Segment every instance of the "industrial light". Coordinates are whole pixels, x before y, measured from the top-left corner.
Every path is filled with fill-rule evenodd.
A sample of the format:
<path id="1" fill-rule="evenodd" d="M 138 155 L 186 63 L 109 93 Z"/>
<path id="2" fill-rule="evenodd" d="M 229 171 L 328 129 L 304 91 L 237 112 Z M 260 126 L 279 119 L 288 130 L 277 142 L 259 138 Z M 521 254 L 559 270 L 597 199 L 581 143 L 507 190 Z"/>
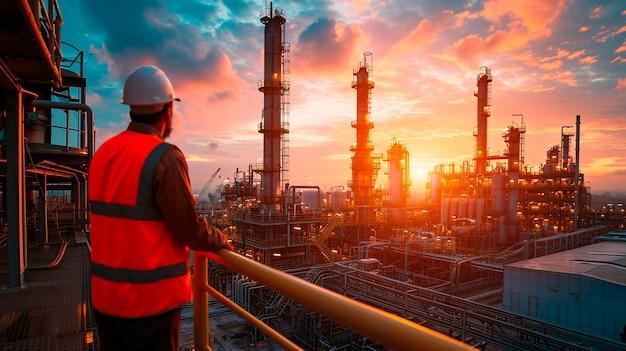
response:
<path id="1" fill-rule="evenodd" d="M 85 333 L 85 344 L 90 345 L 88 344 L 93 344 L 94 341 L 93 332 L 90 331 Z"/>

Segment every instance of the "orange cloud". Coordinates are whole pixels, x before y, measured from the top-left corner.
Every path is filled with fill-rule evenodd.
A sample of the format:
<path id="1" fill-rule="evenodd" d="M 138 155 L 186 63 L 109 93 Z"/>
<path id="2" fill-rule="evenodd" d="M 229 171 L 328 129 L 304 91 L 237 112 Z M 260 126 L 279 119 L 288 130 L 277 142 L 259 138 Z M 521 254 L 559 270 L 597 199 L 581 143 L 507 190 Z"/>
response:
<path id="1" fill-rule="evenodd" d="M 612 61 L 611 59 L 610 63 L 626 63 L 626 58 L 619 56 L 615 57 Z"/>
<path id="2" fill-rule="evenodd" d="M 592 19 L 596 19 L 601 17 L 602 16 L 601 12 L 602 8 L 601 7 L 597 7 L 593 9 L 591 15 L 590 13 L 590 18 Z"/>
<path id="3" fill-rule="evenodd" d="M 616 84 L 615 90 L 621 90 L 626 89 L 626 78 L 622 78 L 618 79 L 617 86 Z"/>
<path id="4" fill-rule="evenodd" d="M 248 83 L 237 76 L 237 72 L 232 67 L 232 63 L 226 54 L 221 53 L 218 57 L 214 65 L 205 67 L 199 66 L 192 77 L 181 75 L 170 74 L 177 95 L 181 97 L 180 110 L 185 127 L 192 129 L 196 128 L 201 129 L 207 128 L 213 131 L 222 128 L 233 128 L 238 118 L 245 118 L 256 120 L 260 119 L 260 113 L 253 115 L 246 109 L 240 108 L 243 106 L 250 107 L 247 101 L 256 101 L 260 104 L 262 100 L 262 94 L 250 87 Z M 214 118 L 219 111 L 232 111 L 229 119 L 218 119 Z"/>
<path id="5" fill-rule="evenodd" d="M 618 53 L 626 51 L 626 39 L 623 44 L 618 48 L 615 51 L 615 53 Z"/>
<path id="6" fill-rule="evenodd" d="M 551 91 L 555 89 L 554 86 L 547 86 L 543 84 L 538 85 L 524 86 L 519 89 L 521 91 L 529 91 L 535 93 L 539 93 L 544 92 Z"/>
<path id="7" fill-rule="evenodd" d="M 352 3 L 352 8 L 358 13 L 362 13 L 367 12 L 371 9 L 370 8 L 369 0 L 352 0 L 346 1 L 344 0 L 344 3 L 348 2 Z"/>
<path id="8" fill-rule="evenodd" d="M 567 56 L 567 59 L 572 60 L 577 58 L 583 55 L 586 51 L 587 50 L 583 49 L 574 52 Z"/>
<path id="9" fill-rule="evenodd" d="M 590 28 L 589 26 L 588 26 L 582 26 L 581 28 L 580 26 L 579 32 L 586 32 L 591 29 Z"/>
<path id="10" fill-rule="evenodd" d="M 541 79 L 544 80 L 559 82 L 571 86 L 575 86 L 577 83 L 574 73 L 570 71 L 562 71 L 558 72 L 554 72 L 546 73 L 541 76 Z"/>
<path id="11" fill-rule="evenodd" d="M 530 67 L 537 67 L 548 71 L 560 69 L 563 65 L 562 59 L 572 60 L 579 59 L 578 62 L 582 64 L 591 64 L 597 62 L 598 56 L 589 56 L 582 58 L 580 57 L 585 54 L 586 50 L 584 49 L 573 52 L 568 51 L 570 50 L 556 48 L 556 55 L 541 58 L 537 57 L 529 50 L 520 54 L 507 56 L 509 60 L 520 61 Z M 569 79 L 564 80 L 569 82 Z"/>
<path id="12" fill-rule="evenodd" d="M 437 40 L 439 34 L 443 28 L 437 24 L 427 19 L 423 19 L 415 28 L 413 28 L 409 34 L 397 42 L 391 47 L 390 52 L 392 52 L 394 57 L 403 57 L 409 54 L 422 50 L 426 48 Z"/>
<path id="13" fill-rule="evenodd" d="M 529 62 L 531 62 L 535 60 L 533 53 L 529 50 L 528 50 L 518 54 L 513 54 L 508 56 L 508 59 L 516 61 Z"/>
<path id="14" fill-rule="evenodd" d="M 599 55 L 594 55 L 596 56 L 588 56 L 583 58 L 579 60 L 579 63 L 584 64 L 592 64 L 597 62 L 598 56 Z"/>
<path id="15" fill-rule="evenodd" d="M 470 35 L 462 39 L 455 42 L 454 46 L 456 55 L 460 58 L 465 67 L 477 67 L 478 61 L 492 53 L 512 51 L 526 46 L 527 40 L 523 32 L 517 29 L 510 32 L 498 31 L 485 39 L 482 38 L 477 35 Z"/>
<path id="16" fill-rule="evenodd" d="M 484 19 L 492 23 L 490 30 L 494 33 L 485 38 L 474 34 L 454 42 L 455 53 L 460 60 L 457 65 L 464 67 L 474 67 L 486 58 L 493 57 L 492 53 L 510 52 L 527 47 L 530 41 L 541 39 L 550 36 L 552 32 L 550 26 L 558 17 L 565 7 L 565 0 L 547 1 L 539 4 L 535 2 L 531 3 L 521 0 L 491 0 L 484 3 L 484 9 L 480 14 Z M 540 63 L 529 51 L 526 57 L 519 56 L 513 58 L 534 66 L 542 65 L 544 69 L 555 69 L 561 66 L 561 62 L 548 63 L 546 58 Z M 558 57 L 565 57 L 571 54 L 567 51 L 557 52 Z M 467 14 L 465 17 L 470 18 Z"/>
<path id="17" fill-rule="evenodd" d="M 491 0 L 484 3 L 483 17 L 496 25 L 500 25 L 504 17 L 525 28 L 527 32 L 528 41 L 546 37 L 551 34 L 550 26 L 559 16 L 566 6 L 565 0 L 539 2 L 535 1 L 531 2 L 523 0 Z"/>
<path id="18" fill-rule="evenodd" d="M 548 62 L 547 62 L 539 64 L 539 67 L 545 70 L 554 70 L 560 68 L 562 65 L 562 61 L 560 60 L 554 60 L 556 61 Z"/>
<path id="19" fill-rule="evenodd" d="M 468 20 L 472 20 L 478 18 L 478 14 L 465 11 L 456 14 L 450 10 L 444 10 L 435 16 L 431 16 L 426 19 L 422 20 L 404 37 L 394 43 L 383 59 L 387 64 L 396 66 L 405 65 L 408 59 L 419 60 L 425 61 L 429 57 L 435 57 L 455 64 L 459 66 L 464 66 L 455 56 L 447 54 L 447 50 L 440 47 L 440 43 L 445 46 L 445 38 L 441 38 L 448 31 L 463 26 Z M 471 66 L 473 70 L 478 65 L 470 59 L 466 61 L 472 61 L 465 66 Z"/>
<path id="20" fill-rule="evenodd" d="M 469 11 L 465 11 L 455 15 L 455 19 L 456 19 L 455 23 L 455 27 L 461 27 L 468 19 L 471 20 L 479 18 L 479 14 L 470 12 Z"/>
<path id="21" fill-rule="evenodd" d="M 330 76 L 339 74 L 344 75 L 347 68 L 352 66 L 355 58 L 363 48 L 358 47 L 359 43 L 363 41 L 364 34 L 361 28 L 355 24 L 347 24 L 326 18 L 317 20 L 301 33 L 298 41 L 298 45 L 292 48 L 293 65 L 291 70 L 301 72 L 302 76 L 314 76 L 319 78 L 320 74 Z"/>

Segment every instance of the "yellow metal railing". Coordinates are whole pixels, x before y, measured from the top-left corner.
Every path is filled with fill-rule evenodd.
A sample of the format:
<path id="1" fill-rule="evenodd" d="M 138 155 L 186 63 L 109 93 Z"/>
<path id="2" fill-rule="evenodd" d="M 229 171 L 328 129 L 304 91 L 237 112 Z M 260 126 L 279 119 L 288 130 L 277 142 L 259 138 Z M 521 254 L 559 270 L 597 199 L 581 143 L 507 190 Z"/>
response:
<path id="1" fill-rule="evenodd" d="M 217 253 L 194 252 L 194 335 L 195 349 L 209 351 L 209 326 L 208 293 L 214 296 L 287 350 L 302 350 L 298 346 L 276 331 L 262 322 L 208 285 L 208 259 L 246 276 L 322 315 L 348 328 L 359 335 L 366 336 L 394 350 L 423 350 L 446 351 L 475 350 L 469 345 L 385 311 L 373 307 L 328 290 L 299 278 L 249 259 L 243 256 L 227 250 L 221 250 Z"/>

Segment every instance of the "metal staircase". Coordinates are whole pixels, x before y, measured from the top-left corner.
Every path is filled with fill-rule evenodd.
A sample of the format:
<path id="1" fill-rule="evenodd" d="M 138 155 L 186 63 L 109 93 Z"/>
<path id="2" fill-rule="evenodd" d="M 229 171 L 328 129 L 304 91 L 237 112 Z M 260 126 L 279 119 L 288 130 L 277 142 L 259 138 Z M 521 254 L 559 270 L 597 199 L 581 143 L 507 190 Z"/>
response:
<path id="1" fill-rule="evenodd" d="M 333 253 L 326 243 L 326 242 L 337 225 L 340 221 L 340 216 L 333 216 L 321 232 L 317 235 L 312 236 L 311 239 L 315 245 L 319 248 L 323 256 L 330 262 L 335 262 Z"/>

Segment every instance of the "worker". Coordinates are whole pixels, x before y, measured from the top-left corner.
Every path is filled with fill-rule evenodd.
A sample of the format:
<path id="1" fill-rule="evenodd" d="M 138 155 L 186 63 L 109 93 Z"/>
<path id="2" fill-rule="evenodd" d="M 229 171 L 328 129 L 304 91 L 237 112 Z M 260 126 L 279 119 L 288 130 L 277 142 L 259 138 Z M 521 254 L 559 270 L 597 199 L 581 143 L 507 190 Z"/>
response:
<path id="1" fill-rule="evenodd" d="M 196 202 L 191 189 L 186 160 L 180 149 L 164 141 L 172 131 L 173 105 L 177 98 L 170 80 L 162 70 L 153 66 L 141 66 L 131 72 L 124 83 L 122 103 L 130 106 L 130 123 L 127 129 L 108 140 L 97 150 L 89 167 L 88 191 L 91 208 L 91 268 L 92 300 L 101 350 L 178 350 L 180 327 L 180 307 L 192 300 L 190 269 L 190 250 L 217 252 L 222 249 L 233 250 L 222 231 L 209 225 L 204 217 L 197 214 L 194 207 Z"/>

